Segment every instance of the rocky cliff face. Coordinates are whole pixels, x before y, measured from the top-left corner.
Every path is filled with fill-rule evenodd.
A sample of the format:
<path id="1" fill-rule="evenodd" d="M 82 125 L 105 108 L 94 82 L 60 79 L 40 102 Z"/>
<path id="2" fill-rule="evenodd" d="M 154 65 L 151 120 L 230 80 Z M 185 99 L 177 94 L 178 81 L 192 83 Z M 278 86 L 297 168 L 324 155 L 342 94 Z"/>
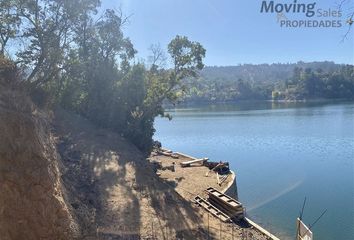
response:
<path id="1" fill-rule="evenodd" d="M 64 199 L 65 192 L 60 179 L 61 175 L 58 156 L 45 114 L 38 110 L 22 92 L 12 89 L 0 81 L 0 235 L 2 240 L 23 239 L 71 239 L 79 237 L 78 228 Z"/>

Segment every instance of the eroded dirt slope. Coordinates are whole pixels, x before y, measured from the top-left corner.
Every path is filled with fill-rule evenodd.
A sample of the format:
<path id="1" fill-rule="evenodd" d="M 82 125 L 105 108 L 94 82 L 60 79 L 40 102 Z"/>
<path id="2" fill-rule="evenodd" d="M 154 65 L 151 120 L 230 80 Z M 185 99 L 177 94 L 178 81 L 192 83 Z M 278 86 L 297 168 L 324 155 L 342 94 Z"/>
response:
<path id="1" fill-rule="evenodd" d="M 0 240 L 12 240 L 64 239 L 73 239 L 79 237 L 78 227 L 71 215 L 70 210 L 65 201 L 65 190 L 62 186 L 60 179 L 60 163 L 49 128 L 48 118 L 35 107 L 23 92 L 14 90 L 0 83 Z"/>

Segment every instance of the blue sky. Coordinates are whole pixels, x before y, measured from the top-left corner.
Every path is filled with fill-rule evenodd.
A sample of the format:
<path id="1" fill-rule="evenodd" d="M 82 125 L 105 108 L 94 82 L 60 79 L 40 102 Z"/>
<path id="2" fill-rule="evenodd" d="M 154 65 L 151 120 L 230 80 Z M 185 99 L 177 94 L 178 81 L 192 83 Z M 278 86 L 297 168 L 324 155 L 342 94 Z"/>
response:
<path id="1" fill-rule="evenodd" d="M 124 27 L 125 35 L 129 37 L 138 51 L 138 58 L 146 59 L 149 54 L 148 48 L 152 44 L 160 43 L 163 47 L 167 46 L 168 42 L 178 34 L 187 36 L 192 40 L 200 42 L 207 50 L 205 61 L 206 65 L 236 65 L 246 63 L 282 63 L 302 61 L 320 61 L 324 60 L 354 64 L 354 26 L 344 42 L 341 41 L 347 30 L 347 25 L 337 28 L 281 28 L 277 22 L 277 13 L 260 13 L 261 0 L 124 0 L 103 0 L 102 8 L 117 8 L 121 7 L 125 15 L 130 15 L 130 23 Z M 336 11 L 338 0 L 317 0 L 316 7 L 325 10 L 331 9 Z M 306 18 L 302 13 L 292 14 L 287 13 L 286 16 L 290 19 L 309 20 L 307 19 L 324 20 L 328 19 L 316 17 Z M 354 11 L 353 0 L 349 1 L 344 7 Z M 274 3 L 291 3 L 295 0 L 275 0 Z M 300 3 L 310 3 L 316 0 L 297 0 Z M 332 20 L 341 20 L 345 22 L 347 18 L 328 18 Z"/>

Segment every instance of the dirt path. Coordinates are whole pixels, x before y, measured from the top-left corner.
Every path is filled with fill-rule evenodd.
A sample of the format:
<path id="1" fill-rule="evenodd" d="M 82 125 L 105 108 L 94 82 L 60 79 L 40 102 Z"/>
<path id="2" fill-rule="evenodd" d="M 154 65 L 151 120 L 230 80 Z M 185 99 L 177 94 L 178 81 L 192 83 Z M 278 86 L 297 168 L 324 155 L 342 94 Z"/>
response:
<path id="1" fill-rule="evenodd" d="M 68 197 L 83 227 L 82 231 L 87 240 L 93 238 L 106 239 L 149 239 L 153 238 L 162 239 L 174 239 L 178 238 L 191 239 L 205 239 L 207 230 L 202 227 L 199 213 L 192 204 L 179 196 L 173 188 L 160 181 L 146 160 L 136 148 L 117 135 L 105 130 L 95 128 L 92 124 L 73 114 L 58 110 L 56 116 L 54 127 L 58 136 L 58 146 L 64 165 L 67 170 L 63 177 L 64 183 L 68 190 Z"/>

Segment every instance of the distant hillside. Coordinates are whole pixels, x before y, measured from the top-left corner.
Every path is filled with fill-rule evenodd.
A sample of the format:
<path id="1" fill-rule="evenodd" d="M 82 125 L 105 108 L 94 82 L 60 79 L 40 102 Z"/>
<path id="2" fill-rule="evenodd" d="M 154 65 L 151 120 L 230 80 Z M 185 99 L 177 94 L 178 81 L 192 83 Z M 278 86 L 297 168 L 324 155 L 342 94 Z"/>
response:
<path id="1" fill-rule="evenodd" d="M 219 102 L 245 100 L 286 100 L 291 101 L 296 100 L 319 99 L 354 99 L 354 69 L 353 65 L 337 64 L 333 62 L 326 61 L 324 62 L 311 62 L 307 63 L 303 62 L 284 64 L 261 64 L 257 65 L 249 64 L 245 64 L 237 66 L 213 66 L 205 67 L 200 73 L 200 78 L 196 80 L 187 80 L 186 85 L 187 93 L 185 94 L 183 102 Z"/>
<path id="2" fill-rule="evenodd" d="M 310 68 L 314 70 L 321 69 L 325 72 L 332 72 L 340 69 L 343 65 L 328 61 L 322 62 L 311 62 L 307 63 L 303 62 L 283 64 L 282 63 L 266 64 L 246 64 L 235 66 L 209 66 L 204 68 L 201 73 L 201 77 L 206 81 L 235 81 L 239 79 L 252 83 L 276 83 L 281 82 L 292 77 L 295 67 L 306 69 L 306 68 Z"/>

